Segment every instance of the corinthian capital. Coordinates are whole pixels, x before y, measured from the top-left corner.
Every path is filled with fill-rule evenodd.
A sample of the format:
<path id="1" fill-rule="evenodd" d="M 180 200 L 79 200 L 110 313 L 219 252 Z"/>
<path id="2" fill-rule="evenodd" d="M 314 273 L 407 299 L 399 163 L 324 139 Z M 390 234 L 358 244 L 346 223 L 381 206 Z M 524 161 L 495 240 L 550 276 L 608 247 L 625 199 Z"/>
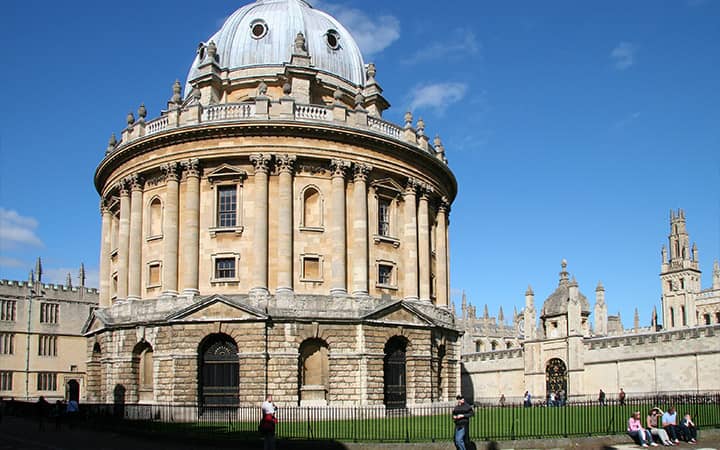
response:
<path id="1" fill-rule="evenodd" d="M 128 176 L 124 179 L 129 186 L 132 191 L 141 190 L 143 189 L 144 181 L 144 180 L 140 175 L 136 174 L 133 174 Z"/>
<path id="2" fill-rule="evenodd" d="M 120 196 L 128 196 L 129 194 L 129 187 L 127 178 L 126 178 L 117 182 L 115 186 L 118 191 Z"/>
<path id="3" fill-rule="evenodd" d="M 296 156 L 294 155 L 281 154 L 275 156 L 276 165 L 280 173 L 293 173 L 296 160 Z"/>
<path id="4" fill-rule="evenodd" d="M 364 163 L 355 163 L 353 166 L 354 181 L 365 181 L 372 169 L 371 165 Z"/>
<path id="5" fill-rule="evenodd" d="M 434 189 L 430 184 L 423 182 L 418 182 L 418 192 L 421 198 L 425 199 L 427 200 L 434 191 Z"/>
<path id="6" fill-rule="evenodd" d="M 344 178 L 347 172 L 351 165 L 352 164 L 348 161 L 340 159 L 332 159 L 330 163 L 331 173 L 332 178 L 340 177 Z"/>
<path id="7" fill-rule="evenodd" d="M 177 181 L 179 178 L 179 165 L 175 161 L 170 163 L 164 164 L 160 166 L 161 171 L 163 172 L 166 178 L 166 181 Z"/>
<path id="8" fill-rule="evenodd" d="M 408 177 L 407 184 L 406 182 L 405 188 L 404 195 L 415 195 L 417 192 L 420 185 L 420 181 L 412 177 Z"/>
<path id="9" fill-rule="evenodd" d="M 256 174 L 259 173 L 269 173 L 269 167 L 271 160 L 271 155 L 263 154 L 252 154 L 249 158 L 251 163 L 252 163 Z"/>
<path id="10" fill-rule="evenodd" d="M 450 205 L 448 197 L 444 196 L 442 196 L 437 206 L 438 212 L 446 213 L 450 210 Z"/>
<path id="11" fill-rule="evenodd" d="M 200 168 L 199 159 L 195 158 L 194 159 L 190 159 L 182 162 L 182 166 L 186 177 L 200 177 Z"/>

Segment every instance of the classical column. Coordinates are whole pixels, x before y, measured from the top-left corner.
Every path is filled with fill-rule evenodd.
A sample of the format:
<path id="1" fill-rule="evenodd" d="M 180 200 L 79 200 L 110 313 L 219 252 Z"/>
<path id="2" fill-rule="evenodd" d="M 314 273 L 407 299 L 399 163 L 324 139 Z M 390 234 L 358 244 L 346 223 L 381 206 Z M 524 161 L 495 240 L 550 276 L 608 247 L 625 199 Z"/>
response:
<path id="1" fill-rule="evenodd" d="M 102 216 L 101 239 L 100 257 L 99 280 L 99 287 L 100 291 L 99 302 L 99 307 L 109 307 L 110 306 L 110 244 L 110 240 L 112 215 L 104 199 L 100 203 Z"/>
<path id="2" fill-rule="evenodd" d="M 254 167 L 255 217 L 253 239 L 255 262 L 252 268 L 252 285 L 251 292 L 262 294 L 268 291 L 268 185 L 268 180 L 269 166 L 271 159 L 271 155 L 256 154 L 250 155 L 250 160 Z"/>
<path id="3" fill-rule="evenodd" d="M 418 299 L 418 259 L 417 226 L 417 215 L 416 194 L 418 183 L 415 179 L 409 178 L 403 195 L 404 201 L 404 231 L 402 245 L 405 248 L 403 265 L 401 267 L 404 278 L 403 290 L 405 299 Z"/>
<path id="4" fill-rule="evenodd" d="M 419 286 L 420 300 L 430 302 L 430 296 L 431 292 L 430 285 L 431 281 L 430 276 L 430 268 L 431 264 L 430 255 L 430 232 L 428 203 L 430 194 L 432 189 L 429 185 L 423 184 L 420 189 L 420 195 L 418 207 L 418 250 Z"/>
<path id="5" fill-rule="evenodd" d="M 346 260 L 347 254 L 346 231 L 346 220 L 345 175 L 350 166 L 348 161 L 337 159 L 331 160 L 331 208 L 329 212 L 329 235 L 331 242 L 331 278 L 330 293 L 333 295 L 342 295 L 347 293 L 346 278 Z"/>
<path id="6" fill-rule="evenodd" d="M 369 164 L 357 163 L 354 165 L 353 202 L 352 208 L 354 212 L 353 216 L 352 229 L 353 242 L 352 243 L 352 295 L 362 297 L 368 296 L 368 207 L 367 178 L 372 168 Z"/>
<path id="7" fill-rule="evenodd" d="M 191 159 L 183 162 L 183 167 L 186 184 L 182 217 L 182 271 L 183 275 L 182 286 L 184 295 L 194 295 L 199 294 L 199 245 L 200 201 L 200 168 L 198 159 Z"/>
<path id="8" fill-rule="evenodd" d="M 127 182 L 124 180 L 117 185 L 119 191 L 120 201 L 120 211 L 118 235 L 118 276 L 117 299 L 126 299 L 128 294 L 128 261 L 130 225 L 130 200 Z"/>
<path id="9" fill-rule="evenodd" d="M 163 213 L 163 294 L 176 295 L 178 292 L 178 251 L 179 229 L 178 205 L 179 201 L 179 181 L 178 164 L 174 162 L 161 165 L 161 170 L 165 173 L 166 179 L 166 195 Z"/>
<path id="10" fill-rule="evenodd" d="M 278 180 L 279 187 L 278 198 L 278 203 L 277 272 L 277 292 L 293 292 L 293 172 L 296 159 L 295 155 L 276 155 L 276 163 L 279 171 Z"/>
<path id="11" fill-rule="evenodd" d="M 141 299 L 142 253 L 142 240 L 143 182 L 141 178 L 136 174 L 129 176 L 129 182 L 131 185 L 131 196 L 130 203 L 131 211 L 130 216 L 129 239 L 128 284 L 128 299 Z"/>
<path id="12" fill-rule="evenodd" d="M 447 198 L 443 197 L 437 211 L 436 250 L 436 276 L 437 280 L 436 299 L 436 305 L 444 307 L 448 307 L 448 292 L 449 288 L 448 283 L 448 268 L 449 264 L 448 255 L 448 238 L 447 213 L 449 206 Z"/>

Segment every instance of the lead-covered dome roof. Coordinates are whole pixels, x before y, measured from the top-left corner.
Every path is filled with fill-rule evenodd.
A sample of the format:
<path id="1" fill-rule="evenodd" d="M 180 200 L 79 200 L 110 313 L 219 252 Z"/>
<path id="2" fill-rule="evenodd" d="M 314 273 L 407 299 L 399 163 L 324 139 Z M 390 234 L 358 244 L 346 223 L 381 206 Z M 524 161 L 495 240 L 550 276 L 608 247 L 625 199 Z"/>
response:
<path id="1" fill-rule="evenodd" d="M 558 286 L 556 290 L 546 299 L 543 305 L 541 313 L 541 317 L 561 315 L 568 313 L 568 305 L 570 298 L 569 289 L 571 283 L 577 285 L 574 279 L 570 282 L 569 277 L 569 273 L 566 271 L 567 263 L 564 259 L 561 264 L 562 269 Z M 586 314 L 590 314 L 590 305 L 586 296 L 578 291 L 578 299 L 580 303 L 581 313 Z"/>
<path id="2" fill-rule="evenodd" d="M 330 15 L 313 7 L 304 0 L 258 0 L 235 11 L 215 34 L 208 39 L 207 43 L 214 42 L 217 48 L 218 62 L 221 68 L 230 70 L 255 66 L 280 65 L 289 62 L 293 53 L 295 38 L 300 31 L 305 37 L 307 50 L 311 58 L 311 65 L 317 69 L 331 73 L 359 86 L 363 86 L 365 81 L 365 72 L 363 59 L 359 47 L 346 28 Z M 190 69 L 187 79 L 188 83 L 198 75 L 198 66 L 204 57 L 199 51 Z M 190 94 L 186 84 L 185 96 Z"/>

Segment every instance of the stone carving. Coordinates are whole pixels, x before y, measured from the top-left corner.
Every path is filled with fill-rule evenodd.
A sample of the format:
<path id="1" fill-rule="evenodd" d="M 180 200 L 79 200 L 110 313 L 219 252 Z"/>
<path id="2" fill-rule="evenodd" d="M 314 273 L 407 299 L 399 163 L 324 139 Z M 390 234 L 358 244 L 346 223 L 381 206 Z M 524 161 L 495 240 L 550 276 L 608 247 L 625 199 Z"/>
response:
<path id="1" fill-rule="evenodd" d="M 298 32 L 295 38 L 294 43 L 294 54 L 301 55 L 307 55 L 306 44 L 306 40 L 302 32 Z"/>
<path id="2" fill-rule="evenodd" d="M 409 176 L 405 186 L 404 195 L 415 195 L 417 192 L 420 185 L 420 181 L 416 179 Z"/>
<path id="3" fill-rule="evenodd" d="M 421 116 L 417 121 L 416 128 L 417 134 L 418 136 L 422 136 L 424 135 L 425 125 L 424 121 Z"/>
<path id="4" fill-rule="evenodd" d="M 290 82 L 288 79 L 283 85 L 283 93 L 286 97 L 290 95 L 292 91 L 292 87 Z"/>
<path id="5" fill-rule="evenodd" d="M 127 178 L 122 180 L 121 180 L 116 183 L 115 187 L 118 191 L 120 196 L 128 196 L 129 194 L 129 189 Z"/>
<path id="6" fill-rule="evenodd" d="M 409 129 L 412 128 L 413 115 L 412 114 L 410 111 L 407 111 L 404 116 L 404 120 L 405 122 L 404 127 L 405 129 Z"/>
<path id="7" fill-rule="evenodd" d="M 179 169 L 178 164 L 173 162 L 174 163 L 170 163 L 164 164 L 160 166 L 161 171 L 163 172 L 167 181 L 171 181 L 172 180 L 177 181 L 179 178 Z"/>
<path id="8" fill-rule="evenodd" d="M 134 174 L 127 176 L 125 179 L 127 184 L 130 186 L 131 190 L 142 190 L 144 185 L 144 178 L 142 177 L 138 174 Z"/>
<path id="9" fill-rule="evenodd" d="M 181 90 L 181 86 L 180 81 L 176 79 L 172 87 L 173 94 L 170 101 L 175 104 L 177 105 L 182 103 Z"/>
<path id="10" fill-rule="evenodd" d="M 132 126 L 135 122 L 135 118 L 132 112 L 133 111 L 130 111 L 127 116 L 126 120 L 128 125 L 128 127 L 132 127 Z"/>
<path id="11" fill-rule="evenodd" d="M 371 62 L 372 63 L 368 63 L 366 75 L 367 73 L 368 82 L 374 81 L 374 80 L 376 73 L 376 68 L 375 64 Z"/>
<path id="12" fill-rule="evenodd" d="M 263 154 L 252 154 L 249 158 L 254 167 L 255 173 L 269 173 L 269 166 L 272 158 L 271 155 Z"/>
<path id="13" fill-rule="evenodd" d="M 276 165 L 279 172 L 282 173 L 284 172 L 291 173 L 293 172 L 296 159 L 296 155 L 290 155 L 285 154 L 281 155 L 275 155 Z"/>
<path id="14" fill-rule="evenodd" d="M 367 180 L 367 177 L 372 170 L 372 166 L 368 164 L 362 163 L 356 163 L 353 165 L 354 181 L 363 181 Z"/>
<path id="15" fill-rule="evenodd" d="M 302 164 L 297 166 L 298 172 L 313 174 L 319 174 L 327 172 L 327 168 L 320 165 L 314 164 Z"/>
<path id="16" fill-rule="evenodd" d="M 143 102 L 141 104 L 138 109 L 137 113 L 140 121 L 144 121 L 147 115 L 147 110 Z"/>
<path id="17" fill-rule="evenodd" d="M 266 96 L 268 88 L 267 84 L 263 81 L 261 81 L 258 86 L 257 91 L 257 95 L 258 97 L 262 97 Z"/>
<path id="18" fill-rule="evenodd" d="M 355 102 L 355 109 L 358 110 L 363 110 L 364 103 L 365 99 L 363 94 L 361 93 L 363 92 L 358 91 L 354 98 Z"/>
<path id="19" fill-rule="evenodd" d="M 194 158 L 187 160 L 182 163 L 184 173 L 186 177 L 200 177 L 200 170 L 199 159 Z"/>
<path id="20" fill-rule="evenodd" d="M 219 58 L 217 54 L 217 47 L 214 41 L 210 41 L 210 42 L 207 46 L 207 56 L 210 61 L 214 63 L 219 62 Z"/>
<path id="21" fill-rule="evenodd" d="M 108 154 L 112 151 L 114 150 L 117 145 L 117 140 L 115 134 L 113 133 L 110 138 L 108 142 L 108 145 L 106 150 L 106 154 Z"/>
<path id="22" fill-rule="evenodd" d="M 341 89 L 338 87 L 336 87 L 333 93 L 333 97 L 335 102 L 335 105 L 341 105 L 342 103 L 342 97 L 343 95 Z"/>
<path id="23" fill-rule="evenodd" d="M 340 177 L 344 178 L 348 169 L 350 168 L 351 162 L 340 159 L 332 159 L 330 164 L 331 174 L 331 178 Z"/>

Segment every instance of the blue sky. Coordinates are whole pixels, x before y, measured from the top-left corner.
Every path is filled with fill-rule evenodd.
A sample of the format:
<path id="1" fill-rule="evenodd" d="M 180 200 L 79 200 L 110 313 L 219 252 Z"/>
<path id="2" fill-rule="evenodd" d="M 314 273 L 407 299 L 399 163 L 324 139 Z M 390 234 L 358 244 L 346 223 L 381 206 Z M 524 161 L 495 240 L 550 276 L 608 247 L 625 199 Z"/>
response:
<path id="1" fill-rule="evenodd" d="M 506 312 L 522 308 L 527 284 L 533 285 L 538 306 L 555 289 L 562 258 L 592 302 L 597 281 L 604 282 L 610 314 L 621 312 L 625 326 L 631 326 L 634 307 L 640 308 L 642 325 L 648 323 L 653 305 L 660 305 L 660 247 L 667 241 L 669 209 L 685 208 L 691 240 L 698 243 L 704 288 L 711 284 L 712 263 L 720 251 L 720 0 L 576 1 L 350 1 L 325 0 L 310 3 L 332 13 L 354 33 L 368 61 L 377 63 L 378 78 L 392 107 L 385 117 L 399 124 L 407 108 L 425 119 L 428 134 L 440 133 L 460 188 L 451 213 L 451 284 L 456 301 L 463 289 L 480 312 L 486 302 L 494 315 L 501 304 Z M 88 268 L 90 284 L 96 286 L 100 232 L 99 199 L 91 180 L 112 132 L 120 133 L 127 113 L 145 102 L 151 118 L 157 116 L 170 96 L 174 79 L 184 81 L 198 42 L 206 40 L 243 1 L 198 2 L 161 0 L 132 4 L 90 1 L 9 1 L 0 17 L 3 57 L 0 85 L 4 94 L 0 112 L 0 279 L 25 279 L 37 256 L 43 256 L 46 282 L 63 282 L 68 271 L 76 278 L 80 261 Z"/>

